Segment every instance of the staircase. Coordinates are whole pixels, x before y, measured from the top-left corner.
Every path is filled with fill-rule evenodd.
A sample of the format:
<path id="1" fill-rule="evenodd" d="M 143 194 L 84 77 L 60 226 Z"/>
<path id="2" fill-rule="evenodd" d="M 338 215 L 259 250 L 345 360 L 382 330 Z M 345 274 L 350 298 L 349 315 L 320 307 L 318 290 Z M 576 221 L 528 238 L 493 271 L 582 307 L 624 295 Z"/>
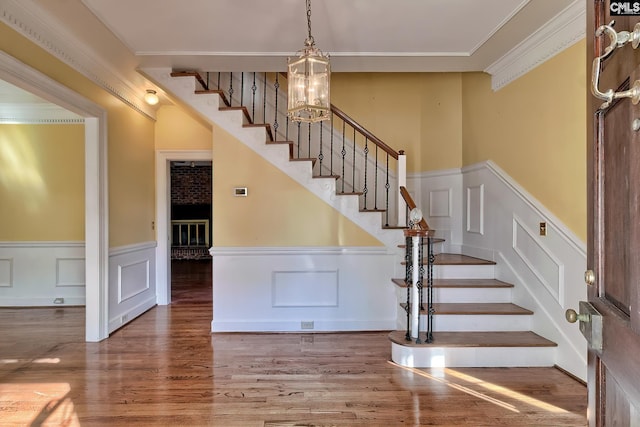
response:
<path id="1" fill-rule="evenodd" d="M 432 343 L 426 344 L 406 340 L 406 314 L 405 307 L 407 284 L 404 278 L 392 279 L 398 299 L 398 330 L 390 333 L 392 360 L 400 365 L 414 367 L 463 367 L 554 366 L 556 344 L 532 332 L 532 312 L 511 302 L 513 286 L 496 279 L 495 262 L 458 254 L 438 253 L 433 268 L 434 330 Z M 364 210 L 361 199 L 363 195 L 352 182 L 349 191 L 342 180 L 342 192 L 338 191 L 337 181 L 342 177 L 332 172 L 323 173 L 322 156 L 312 155 L 311 150 L 300 155 L 300 141 L 296 144 L 288 139 L 278 140 L 278 124 L 255 124 L 247 107 L 232 107 L 221 90 L 209 90 L 208 85 L 198 73 L 173 73 L 166 69 L 144 70 L 148 76 L 170 93 L 239 139 L 270 162 L 381 241 L 391 250 L 398 252 L 398 258 L 402 257 L 397 244 L 402 235 L 397 229 L 405 226 L 389 226 L 384 209 L 368 208 L 365 195 Z"/>
<path id="2" fill-rule="evenodd" d="M 424 332 L 420 337 L 420 344 L 406 338 L 406 330 L 393 331 L 388 335 L 392 345 L 392 360 L 399 365 L 411 367 L 505 367 L 528 366 L 554 366 L 556 344 L 530 331 L 533 312 L 510 302 L 513 285 L 495 279 L 495 262 L 458 254 L 436 253 L 433 269 L 433 299 L 434 303 L 433 342 L 427 344 Z M 405 279 L 396 278 L 391 281 L 397 287 L 398 301 L 406 300 L 407 283 Z M 421 331 L 425 330 L 426 311 L 421 309 Z M 400 302 L 402 316 L 406 313 L 406 302 Z M 406 319 L 399 319 L 399 323 L 406 327 Z"/>

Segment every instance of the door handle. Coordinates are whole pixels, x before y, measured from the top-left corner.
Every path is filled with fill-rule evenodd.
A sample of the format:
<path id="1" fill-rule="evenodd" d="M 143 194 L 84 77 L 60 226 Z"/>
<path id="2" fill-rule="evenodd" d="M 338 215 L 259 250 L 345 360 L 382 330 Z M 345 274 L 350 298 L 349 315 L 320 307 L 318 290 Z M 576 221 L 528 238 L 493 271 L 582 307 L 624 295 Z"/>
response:
<path id="1" fill-rule="evenodd" d="M 609 44 L 604 50 L 603 54 L 595 58 L 592 65 L 592 71 L 591 92 L 597 98 L 605 101 L 599 108 L 599 110 L 605 110 L 612 104 L 614 100 L 624 98 L 631 98 L 633 105 L 637 105 L 640 101 L 640 80 L 635 81 L 630 89 L 621 92 L 617 92 L 612 89 L 601 91 L 599 85 L 602 61 L 611 55 L 617 48 L 621 48 L 626 44 L 631 43 L 634 50 L 640 45 L 640 23 L 636 23 L 633 32 L 626 31 L 616 32 L 613 28 L 614 20 L 608 25 L 603 25 L 596 29 L 595 34 L 596 38 L 606 35 L 609 39 Z"/>
<path id="2" fill-rule="evenodd" d="M 594 350 L 602 350 L 602 341 L 603 343 L 602 331 L 603 327 L 602 322 L 603 319 L 601 314 L 597 311 L 593 305 L 588 302 L 580 301 L 579 304 L 579 313 L 572 309 L 566 310 L 565 316 L 567 321 L 571 323 L 579 322 L 579 327 L 581 332 L 586 339 L 589 347 Z"/>

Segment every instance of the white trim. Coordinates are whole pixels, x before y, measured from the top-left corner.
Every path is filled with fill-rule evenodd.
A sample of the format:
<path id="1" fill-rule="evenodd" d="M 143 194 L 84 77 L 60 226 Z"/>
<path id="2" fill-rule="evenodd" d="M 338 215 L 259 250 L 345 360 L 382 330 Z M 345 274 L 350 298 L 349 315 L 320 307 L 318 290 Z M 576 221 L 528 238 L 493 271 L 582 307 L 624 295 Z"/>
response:
<path id="1" fill-rule="evenodd" d="M 301 247 L 220 247 L 222 248 L 211 247 L 208 252 L 213 256 L 219 255 L 232 256 L 258 256 L 263 255 L 267 256 L 274 255 L 383 255 L 395 253 L 383 246 L 377 247 L 310 247 L 305 246 Z"/>
<path id="2" fill-rule="evenodd" d="M 171 303 L 171 292 L 170 279 L 171 275 L 170 248 L 171 231 L 170 226 L 170 177 L 169 165 L 171 161 L 187 161 L 196 160 L 213 161 L 212 150 L 156 150 L 156 233 L 157 237 L 156 256 L 156 285 L 157 303 L 162 306 Z"/>
<path id="3" fill-rule="evenodd" d="M 85 117 L 85 246 L 86 304 L 85 332 L 87 341 L 99 341 L 108 337 L 107 315 L 108 311 L 108 213 L 107 126 L 106 111 L 96 104 L 40 72 L 17 60 L 4 52 L 0 52 L 0 78 L 84 117 Z"/>
<path id="4" fill-rule="evenodd" d="M 576 0 L 533 34 L 486 68 L 484 71 L 492 75 L 492 87 L 494 91 L 498 90 L 584 38 L 586 33 L 586 3 L 582 0 Z"/>
<path id="5" fill-rule="evenodd" d="M 141 90 L 137 89 L 135 85 L 116 71 L 113 66 L 96 55 L 93 49 L 84 44 L 54 17 L 44 11 L 31 0 L 5 0 L 0 3 L 0 20 L 20 34 L 71 67 L 108 92 L 135 110 L 155 120 L 156 116 L 155 110 L 143 102 Z"/>
<path id="6" fill-rule="evenodd" d="M 148 241 L 150 242 L 145 242 L 117 247 L 110 248 L 109 253 L 110 256 L 114 256 L 125 255 L 139 251 L 150 249 L 154 249 L 158 246 L 156 241 Z"/>
<path id="7" fill-rule="evenodd" d="M 459 176 L 463 170 L 460 168 L 452 168 L 450 169 L 445 169 L 433 171 L 424 172 L 416 173 L 408 173 L 407 176 L 408 179 L 414 179 L 416 180 L 434 178 L 438 177 Z"/>
<path id="8" fill-rule="evenodd" d="M 8 241 L 0 241 L 0 248 L 32 248 L 36 247 L 49 248 L 70 247 L 75 248 L 84 247 L 86 242 L 80 241 L 18 241 L 14 242 Z"/>

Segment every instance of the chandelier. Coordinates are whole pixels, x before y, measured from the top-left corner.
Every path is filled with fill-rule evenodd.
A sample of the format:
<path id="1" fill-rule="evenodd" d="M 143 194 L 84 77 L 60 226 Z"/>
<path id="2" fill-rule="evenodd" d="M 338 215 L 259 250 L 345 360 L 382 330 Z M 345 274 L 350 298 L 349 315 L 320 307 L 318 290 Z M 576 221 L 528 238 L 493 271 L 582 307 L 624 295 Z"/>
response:
<path id="1" fill-rule="evenodd" d="M 311 32 L 311 7 L 310 0 L 306 0 L 306 6 L 308 30 L 308 36 L 304 43 L 304 48 L 297 52 L 297 58 L 288 58 L 288 114 L 293 121 L 304 122 L 315 122 L 330 119 L 330 69 L 329 56 L 315 47 L 315 42 Z"/>

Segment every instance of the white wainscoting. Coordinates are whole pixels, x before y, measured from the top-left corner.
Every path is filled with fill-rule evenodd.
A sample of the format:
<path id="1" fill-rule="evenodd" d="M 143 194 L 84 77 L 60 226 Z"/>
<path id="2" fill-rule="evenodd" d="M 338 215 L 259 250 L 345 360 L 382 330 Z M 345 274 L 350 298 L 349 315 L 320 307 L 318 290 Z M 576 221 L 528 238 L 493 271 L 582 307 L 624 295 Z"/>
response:
<path id="1" fill-rule="evenodd" d="M 586 245 L 538 201 L 490 160 L 463 168 L 414 174 L 407 177 L 407 187 L 423 212 L 430 227 L 436 230 L 436 235 L 447 239 L 441 251 L 460 252 L 497 261 L 495 277 L 514 284 L 513 302 L 534 311 L 532 330 L 559 344 L 556 364 L 581 378 L 586 380 L 586 343 L 577 326 L 566 322 L 564 315 L 566 309 L 578 307 L 578 301 L 586 299 L 586 288 L 582 279 L 586 264 Z M 546 222 L 547 236 L 538 236 L 539 222 Z"/>
<path id="2" fill-rule="evenodd" d="M 462 174 L 460 169 L 449 169 L 438 171 L 407 175 L 407 188 L 417 205 L 421 209 L 429 227 L 435 230 L 436 236 L 446 239 L 441 248 L 443 252 L 459 252 L 462 241 L 462 221 L 463 215 Z"/>
<path id="3" fill-rule="evenodd" d="M 361 330 L 393 330 L 396 326 L 397 301 L 391 279 L 397 275 L 400 261 L 395 252 L 390 252 L 384 247 L 331 247 L 259 248 L 214 248 L 210 250 L 213 261 L 213 332 L 268 331 L 338 331 Z"/>
<path id="4" fill-rule="evenodd" d="M 565 309 L 578 307 L 578 302 L 587 298 L 583 275 L 586 268 L 586 245 L 556 217 L 493 162 L 489 161 L 465 167 L 462 171 L 465 194 L 476 192 L 476 196 L 466 198 L 464 224 L 473 224 L 463 234 L 462 253 L 492 259 L 497 262 L 496 271 L 497 278 L 514 284 L 513 302 L 534 312 L 532 330 L 557 343 L 558 347 L 556 364 L 586 381 L 586 343 L 576 324 L 569 324 L 565 319 Z M 539 222 L 546 222 L 547 236 L 539 236 Z M 478 218 L 483 218 L 480 234 L 476 225 Z M 482 202 L 476 200 L 481 192 Z"/>
<path id="5" fill-rule="evenodd" d="M 125 246 L 110 250 L 109 275 L 109 329 L 110 333 L 132 320 L 156 305 L 155 255 L 156 247 L 156 242 L 149 242 L 140 244 Z"/>
<path id="6" fill-rule="evenodd" d="M 65 241 L 47 242 L 0 242 L 0 306 L 18 306 L 27 307 L 32 306 L 85 305 L 85 252 L 84 242 L 69 242 Z M 64 298 L 64 303 L 54 304 L 56 298 Z"/>

